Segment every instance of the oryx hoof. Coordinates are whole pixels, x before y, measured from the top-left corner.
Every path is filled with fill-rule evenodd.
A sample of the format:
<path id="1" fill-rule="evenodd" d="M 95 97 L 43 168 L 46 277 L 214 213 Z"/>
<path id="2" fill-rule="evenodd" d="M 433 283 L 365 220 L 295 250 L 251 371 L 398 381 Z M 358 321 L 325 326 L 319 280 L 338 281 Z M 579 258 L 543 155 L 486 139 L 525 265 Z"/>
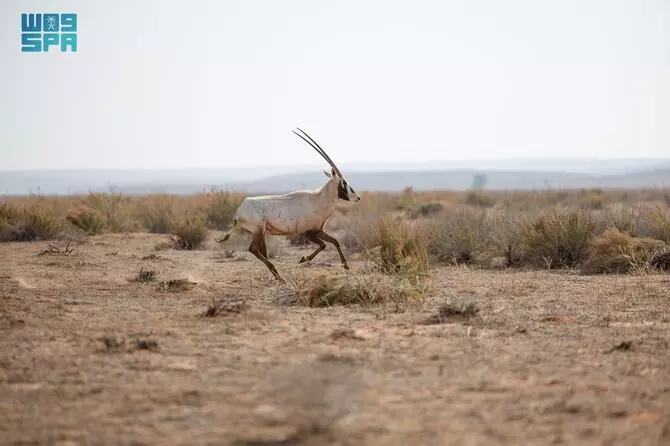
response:
<path id="1" fill-rule="evenodd" d="M 304 256 L 299 260 L 299 264 L 301 264 L 309 260 Z"/>
<path id="2" fill-rule="evenodd" d="M 348 264 L 344 263 L 346 264 L 343 264 L 343 268 L 347 270 L 350 270 L 350 266 L 349 268 Z"/>

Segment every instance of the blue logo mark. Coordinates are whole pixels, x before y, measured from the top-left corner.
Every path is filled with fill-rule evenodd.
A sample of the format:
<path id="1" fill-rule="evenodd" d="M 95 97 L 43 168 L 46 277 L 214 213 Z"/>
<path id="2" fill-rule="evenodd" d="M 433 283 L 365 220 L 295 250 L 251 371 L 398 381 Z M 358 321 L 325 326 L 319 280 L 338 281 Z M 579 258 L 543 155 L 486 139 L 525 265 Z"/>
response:
<path id="1" fill-rule="evenodd" d="M 70 52 L 77 52 L 77 14 L 73 13 L 43 13 L 45 14 L 21 13 L 21 32 L 22 52 L 48 52 L 51 46 L 59 47 L 61 52 L 67 52 L 69 47 Z"/>

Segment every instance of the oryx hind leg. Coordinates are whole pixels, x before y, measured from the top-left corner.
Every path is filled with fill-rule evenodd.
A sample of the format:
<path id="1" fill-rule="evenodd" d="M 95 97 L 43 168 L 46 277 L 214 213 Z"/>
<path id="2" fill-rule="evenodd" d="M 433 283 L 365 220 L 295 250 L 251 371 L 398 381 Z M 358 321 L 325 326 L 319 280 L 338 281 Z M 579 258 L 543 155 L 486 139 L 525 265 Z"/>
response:
<path id="1" fill-rule="evenodd" d="M 267 257 L 267 250 L 265 242 L 265 235 L 264 231 L 260 230 L 252 233 L 252 238 L 251 243 L 249 247 L 249 252 L 250 252 L 263 262 L 270 271 L 278 281 L 284 282 L 284 280 L 279 274 L 275 266 L 269 260 Z"/>
<path id="2" fill-rule="evenodd" d="M 340 257 L 343 267 L 348 270 L 350 269 L 348 265 L 347 261 L 343 254 L 338 240 L 321 230 L 321 231 L 316 232 L 315 236 L 321 240 L 333 244 L 336 248 Z"/>
<path id="3" fill-rule="evenodd" d="M 317 249 L 310 255 L 306 257 L 304 256 L 300 259 L 299 264 L 309 261 L 313 260 L 319 253 L 325 249 L 326 245 L 322 240 L 317 237 L 317 231 L 307 231 L 301 235 L 310 241 L 319 245 Z"/>

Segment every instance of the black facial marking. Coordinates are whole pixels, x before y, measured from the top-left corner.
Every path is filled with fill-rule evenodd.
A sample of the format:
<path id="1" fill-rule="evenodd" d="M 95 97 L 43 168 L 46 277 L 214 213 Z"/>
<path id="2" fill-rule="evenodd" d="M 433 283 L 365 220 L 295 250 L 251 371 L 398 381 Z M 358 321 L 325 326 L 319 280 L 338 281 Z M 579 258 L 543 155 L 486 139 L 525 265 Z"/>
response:
<path id="1" fill-rule="evenodd" d="M 349 201 L 349 198 L 347 192 L 346 181 L 340 181 L 338 184 L 338 198 L 344 200 Z"/>

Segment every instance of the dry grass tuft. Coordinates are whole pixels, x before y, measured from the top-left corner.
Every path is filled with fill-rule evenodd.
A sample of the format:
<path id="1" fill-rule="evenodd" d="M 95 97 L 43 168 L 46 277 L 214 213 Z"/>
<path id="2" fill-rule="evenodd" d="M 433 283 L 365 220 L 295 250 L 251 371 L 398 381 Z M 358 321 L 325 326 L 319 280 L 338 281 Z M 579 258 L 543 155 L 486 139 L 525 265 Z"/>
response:
<path id="1" fill-rule="evenodd" d="M 134 339 L 132 342 L 128 342 L 123 338 L 117 335 L 112 336 L 103 336 L 98 339 L 104 344 L 103 352 L 112 353 L 130 353 L 136 350 L 141 350 L 158 351 L 158 342 L 152 339 L 142 337 Z"/>
<path id="2" fill-rule="evenodd" d="M 384 304 L 393 304 L 399 309 L 405 306 L 423 302 L 429 285 L 427 281 L 414 278 L 410 276 L 394 275 L 372 272 L 356 275 L 343 272 L 320 272 L 307 275 L 300 280 L 291 280 L 293 292 L 287 295 L 278 297 L 275 302 L 285 305 L 300 305 L 310 307 L 323 307 L 337 305 L 352 305 L 356 304 L 366 306 Z"/>
<path id="3" fill-rule="evenodd" d="M 90 193 L 86 200 L 89 208 L 97 211 L 107 219 L 106 225 L 110 231 L 115 233 L 132 232 L 138 230 L 140 227 L 139 223 L 133 218 L 131 211 L 130 198 L 116 193 L 111 192 L 109 193 Z"/>
<path id="4" fill-rule="evenodd" d="M 661 240 L 667 243 L 670 243 L 670 212 L 666 207 L 665 209 L 660 206 L 655 206 L 648 215 L 651 226 L 651 236 L 656 239 Z"/>
<path id="5" fill-rule="evenodd" d="M 602 235 L 591 240 L 589 247 L 589 254 L 582 266 L 581 271 L 587 274 L 620 273 L 625 273 L 649 266 L 656 255 L 667 246 L 663 241 L 646 238 L 636 238 L 615 228 L 609 228 Z"/>
<path id="6" fill-rule="evenodd" d="M 248 310 L 249 306 L 245 301 L 230 301 L 222 299 L 218 301 L 212 299 L 212 301 L 201 315 L 203 317 L 211 317 L 223 315 L 239 314 L 244 312 Z"/>
<path id="7" fill-rule="evenodd" d="M 171 235 L 171 239 L 174 248 L 182 250 L 195 250 L 201 248 L 208 235 L 206 224 L 204 218 L 198 215 L 188 215 L 175 222 Z"/>
<path id="8" fill-rule="evenodd" d="M 17 208 L 12 208 L 5 206 L 1 209 L 0 218 L 0 242 L 13 242 L 36 241 L 50 240 L 55 238 L 62 233 L 64 226 L 64 221 L 59 214 L 59 209 L 54 204 L 39 198 L 35 199 L 31 199 L 21 207 Z"/>
<path id="9" fill-rule="evenodd" d="M 188 279 L 184 278 L 178 279 L 173 279 L 166 281 L 159 282 L 157 289 L 159 291 L 178 292 L 182 292 L 191 290 L 196 284 Z"/>
<path id="10" fill-rule="evenodd" d="M 143 268 L 141 268 L 137 275 L 129 280 L 133 282 L 144 283 L 155 281 L 157 275 L 156 271 L 152 270 L 146 270 Z"/>
<path id="11" fill-rule="evenodd" d="M 596 221 L 593 215 L 581 209 L 564 209 L 555 207 L 534 217 L 522 219 L 521 224 L 520 241 L 523 256 L 527 262 L 537 266 L 542 265 L 548 268 L 575 267 L 586 257 L 590 243 L 596 228 Z"/>
<path id="12" fill-rule="evenodd" d="M 434 314 L 425 319 L 422 323 L 424 325 L 428 325 L 441 324 L 456 321 L 466 321 L 475 317 L 481 311 L 474 302 L 462 303 L 454 303 L 448 302 L 441 305 L 438 309 L 437 313 Z"/>
<path id="13" fill-rule="evenodd" d="M 69 223 L 76 228 L 88 235 L 96 235 L 104 233 L 108 228 L 108 220 L 106 216 L 99 211 L 83 205 L 81 205 L 69 213 L 66 218 Z"/>
<path id="14" fill-rule="evenodd" d="M 650 261 L 650 265 L 654 268 L 666 271 L 670 271 L 670 251 L 667 252 L 659 253 L 653 257 Z"/>
<path id="15" fill-rule="evenodd" d="M 71 247 L 72 241 L 69 241 L 65 247 L 61 248 L 51 243 L 48 244 L 46 249 L 45 249 L 38 254 L 39 256 L 46 255 L 68 255 L 74 252 L 74 248 Z"/>
<path id="16" fill-rule="evenodd" d="M 232 222 L 236 211 L 242 200 L 242 196 L 233 192 L 225 191 L 212 191 L 206 195 L 208 203 L 205 209 L 206 221 L 211 228 L 221 230 L 227 230 Z"/>
<path id="17" fill-rule="evenodd" d="M 424 232 L 424 238 L 430 237 L 430 253 L 440 261 L 455 264 L 468 264 L 476 262 L 484 252 L 488 243 L 490 243 L 490 234 L 491 230 L 488 216 L 485 210 L 466 208 L 461 208 L 441 215 L 428 231 Z"/>
<path id="18" fill-rule="evenodd" d="M 164 234 L 169 234 L 174 228 L 177 212 L 174 198 L 165 194 L 154 197 L 143 208 L 140 217 L 144 227 L 151 233 Z"/>
<path id="19" fill-rule="evenodd" d="M 430 267 L 428 252 L 428 242 L 429 226 L 422 222 L 406 221 L 387 216 L 379 219 L 368 221 L 366 225 L 359 227 L 356 236 L 359 246 L 366 250 L 369 257 L 383 273 L 388 273 L 425 275 L 429 273 Z"/>

